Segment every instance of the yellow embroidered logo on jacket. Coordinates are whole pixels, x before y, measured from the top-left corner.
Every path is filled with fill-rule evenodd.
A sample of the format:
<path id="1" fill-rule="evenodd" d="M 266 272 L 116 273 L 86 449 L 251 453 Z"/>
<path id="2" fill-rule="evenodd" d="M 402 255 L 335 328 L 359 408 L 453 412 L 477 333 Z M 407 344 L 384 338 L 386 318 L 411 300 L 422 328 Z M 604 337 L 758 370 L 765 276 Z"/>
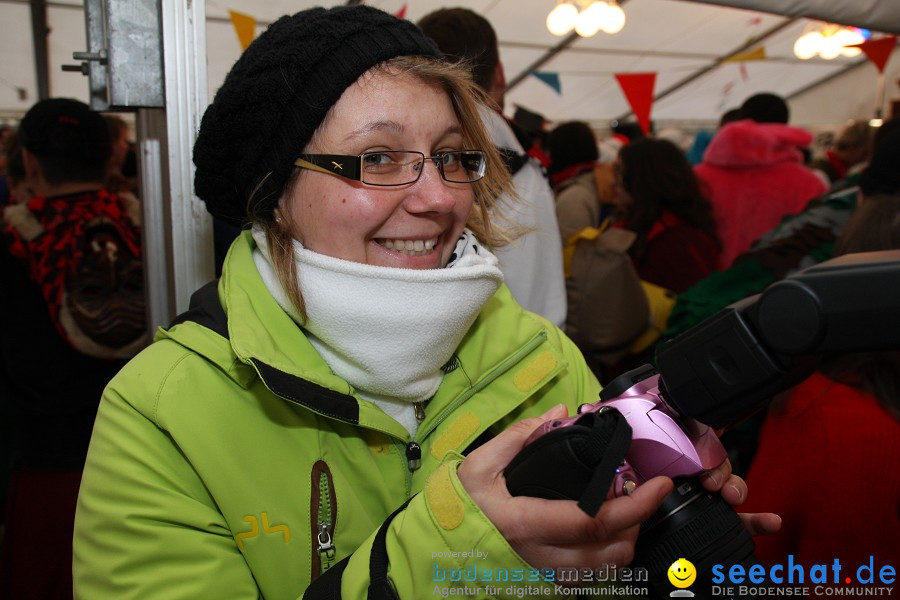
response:
<path id="1" fill-rule="evenodd" d="M 287 525 L 280 525 L 272 526 L 269 524 L 267 512 L 262 512 L 259 519 L 254 515 L 247 515 L 242 519 L 250 524 L 251 530 L 237 534 L 235 538 L 239 549 L 243 550 L 243 540 L 255 537 L 260 534 L 260 523 L 263 532 L 267 534 L 282 533 L 286 544 L 290 541 L 290 531 Z"/>

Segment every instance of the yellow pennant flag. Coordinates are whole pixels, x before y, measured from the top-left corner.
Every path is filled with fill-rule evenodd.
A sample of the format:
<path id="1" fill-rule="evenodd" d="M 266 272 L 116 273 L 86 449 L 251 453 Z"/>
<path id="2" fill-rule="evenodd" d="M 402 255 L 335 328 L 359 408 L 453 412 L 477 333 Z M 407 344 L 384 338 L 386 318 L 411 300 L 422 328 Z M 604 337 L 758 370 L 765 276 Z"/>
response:
<path id="1" fill-rule="evenodd" d="M 256 22 L 254 18 L 248 15 L 232 11 L 228 11 L 243 51 L 248 47 L 255 37 L 255 32 Z"/>
<path id="2" fill-rule="evenodd" d="M 766 60 L 767 57 L 764 45 L 744 53 L 742 53 L 731 56 L 723 59 L 722 63 L 741 62 L 759 60 Z"/>

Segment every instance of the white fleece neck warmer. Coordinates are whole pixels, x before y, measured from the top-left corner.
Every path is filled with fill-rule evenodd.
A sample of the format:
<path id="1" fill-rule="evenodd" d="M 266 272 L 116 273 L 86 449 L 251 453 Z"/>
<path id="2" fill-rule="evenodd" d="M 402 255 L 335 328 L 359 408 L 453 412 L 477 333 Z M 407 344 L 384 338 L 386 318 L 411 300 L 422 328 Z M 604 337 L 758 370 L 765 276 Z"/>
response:
<path id="1" fill-rule="evenodd" d="M 335 373 L 350 383 L 361 396 L 375 403 L 406 427 L 413 438 L 418 427 L 412 403 L 430 399 L 440 384 L 443 374 L 441 367 L 447 363 L 486 302 L 503 282 L 496 258 L 478 242 L 470 231 L 464 231 L 446 268 L 421 270 L 374 266 L 338 259 L 308 250 L 295 240 L 294 249 L 301 294 L 304 300 L 308 319 L 303 322 L 280 285 L 273 269 L 262 229 L 253 228 L 253 237 L 257 244 L 254 261 L 271 294 L 283 309 L 308 332 L 310 341 Z"/>

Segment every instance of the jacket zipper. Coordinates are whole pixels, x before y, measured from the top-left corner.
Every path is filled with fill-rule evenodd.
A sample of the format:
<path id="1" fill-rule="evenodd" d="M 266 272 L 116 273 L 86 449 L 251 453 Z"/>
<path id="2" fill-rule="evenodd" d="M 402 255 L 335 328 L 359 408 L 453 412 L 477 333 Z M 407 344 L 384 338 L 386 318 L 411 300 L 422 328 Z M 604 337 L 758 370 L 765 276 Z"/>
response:
<path id="1" fill-rule="evenodd" d="M 444 409 L 425 431 L 420 431 L 417 435 L 418 439 L 423 439 L 441 424 L 459 406 L 491 383 L 539 346 L 546 341 L 547 335 L 545 331 L 541 332 L 496 368 L 491 374 L 480 381 L 450 405 Z M 407 472 L 408 488 L 411 488 L 411 473 L 421 467 L 421 446 L 414 440 L 407 443 L 400 442 L 403 447 L 403 451 L 407 460 Z"/>
<path id="2" fill-rule="evenodd" d="M 440 425 L 454 411 L 463 403 L 482 390 L 510 369 L 515 364 L 519 362 L 536 348 L 546 341 L 547 333 L 543 330 L 528 342 L 528 343 L 506 359 L 487 376 L 477 383 L 448 406 L 430 423 L 427 430 L 418 432 L 417 437 L 423 439 Z"/>
<path id="3" fill-rule="evenodd" d="M 312 530 L 312 579 L 314 580 L 331 567 L 335 562 L 334 530 L 337 513 L 337 504 L 332 475 L 330 470 L 324 461 L 320 460 L 313 465 L 311 482 L 312 488 L 311 500 Z"/>

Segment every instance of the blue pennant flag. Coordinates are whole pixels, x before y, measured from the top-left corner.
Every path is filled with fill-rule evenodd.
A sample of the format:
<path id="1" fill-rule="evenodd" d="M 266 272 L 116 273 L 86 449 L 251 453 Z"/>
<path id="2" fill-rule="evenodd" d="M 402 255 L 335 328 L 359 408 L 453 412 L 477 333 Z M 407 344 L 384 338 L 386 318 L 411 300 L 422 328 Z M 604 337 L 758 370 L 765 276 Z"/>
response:
<path id="1" fill-rule="evenodd" d="M 549 72 L 533 71 L 530 73 L 548 85 L 561 95 L 561 86 L 559 74 L 554 72 Z"/>

